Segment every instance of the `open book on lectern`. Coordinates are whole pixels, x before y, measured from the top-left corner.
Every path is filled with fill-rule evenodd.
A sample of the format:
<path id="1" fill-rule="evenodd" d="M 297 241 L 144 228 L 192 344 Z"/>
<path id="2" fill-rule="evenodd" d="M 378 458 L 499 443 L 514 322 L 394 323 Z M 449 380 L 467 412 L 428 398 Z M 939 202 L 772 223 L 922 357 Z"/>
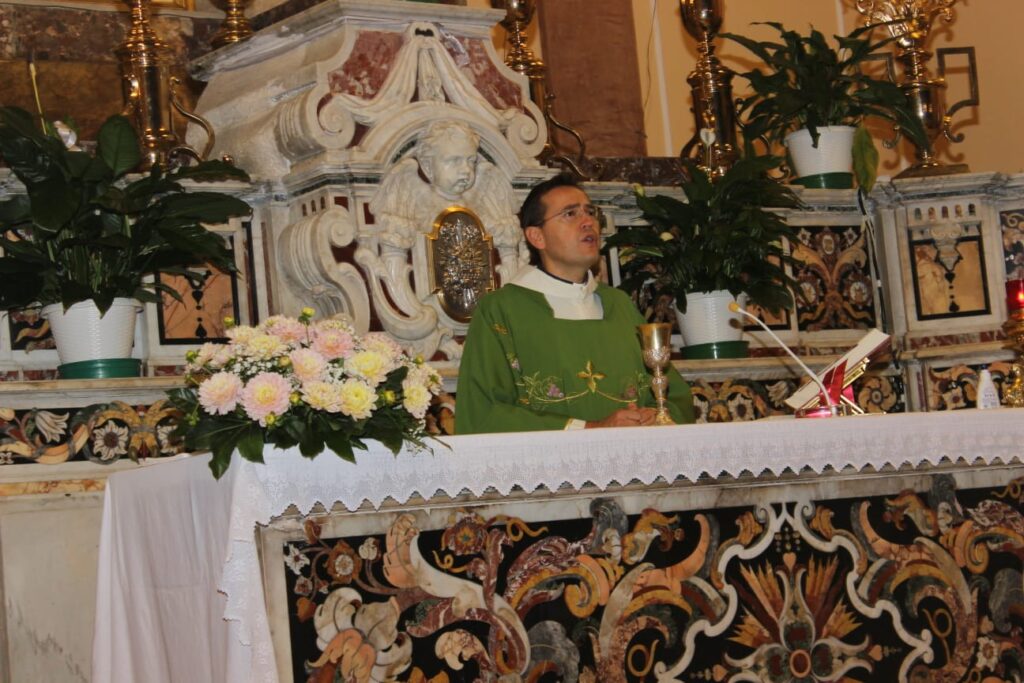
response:
<path id="1" fill-rule="evenodd" d="M 890 339 L 889 335 L 877 329 L 872 329 L 860 339 L 854 347 L 817 375 L 825 387 L 835 387 L 838 391 L 831 397 L 837 405 L 840 401 L 851 405 L 852 399 L 842 391 L 863 374 L 871 355 L 888 345 Z M 795 410 L 813 408 L 822 401 L 820 386 L 812 381 L 805 384 L 793 393 L 785 402 L 789 406 Z M 843 375 L 841 383 L 836 375 L 841 367 Z"/>

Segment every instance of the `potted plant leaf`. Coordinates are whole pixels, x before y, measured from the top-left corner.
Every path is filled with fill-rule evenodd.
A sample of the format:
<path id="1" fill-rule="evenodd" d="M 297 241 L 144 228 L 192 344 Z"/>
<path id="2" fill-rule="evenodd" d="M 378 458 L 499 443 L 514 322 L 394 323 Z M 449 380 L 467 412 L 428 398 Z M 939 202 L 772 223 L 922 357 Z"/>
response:
<path id="1" fill-rule="evenodd" d="M 916 143 L 925 139 L 924 131 L 901 87 L 887 79 L 872 77 L 864 71 L 866 63 L 887 58 L 882 50 L 893 42 L 893 37 L 872 41 L 873 26 L 857 28 L 846 36 L 835 36 L 837 47 L 832 46 L 821 32 L 812 29 L 808 35 L 802 35 L 774 22 L 765 23 L 780 34 L 780 42 L 754 40 L 737 34 L 725 33 L 723 37 L 737 42 L 763 61 L 766 66 L 740 74 L 749 81 L 753 94 L 740 100 L 739 112 L 746 141 L 765 139 L 770 144 L 785 143 L 792 161 L 797 183 L 813 187 L 851 188 L 854 174 L 860 187 L 870 191 L 877 176 L 878 153 L 870 133 L 863 123 L 867 117 L 878 117 L 892 122 L 901 133 Z"/>
<path id="2" fill-rule="evenodd" d="M 35 118 L 19 108 L 1 107 L 0 112 L 0 156 L 26 191 L 0 203 L 0 310 L 40 306 L 53 331 L 65 376 L 72 362 L 75 376 L 88 376 L 90 369 L 100 376 L 137 374 L 138 363 L 111 362 L 131 355 L 135 317 L 143 302 L 157 302 L 162 292 L 180 299 L 178 292 L 148 276 L 158 272 L 179 275 L 199 284 L 203 274 L 190 268 L 204 264 L 231 272 L 235 266 L 223 238 L 203 227 L 251 213 L 245 201 L 219 192 L 190 191 L 183 181 L 248 180 L 246 173 L 222 161 L 208 161 L 166 172 L 158 167 L 141 176 L 128 175 L 142 160 L 136 134 L 126 117 L 113 116 L 101 126 L 94 154 L 66 145 L 50 123 L 41 131 Z M 92 332 L 111 327 L 120 343 L 116 349 Z M 69 314 L 69 331 L 63 324 Z"/>
<path id="3" fill-rule="evenodd" d="M 794 261 L 787 251 L 786 241 L 794 239 L 794 233 L 775 209 L 798 207 L 798 199 L 790 188 L 770 178 L 768 174 L 782 163 L 778 156 L 742 156 L 723 176 L 712 181 L 706 170 L 685 159 L 690 177 L 680 185 L 686 201 L 665 195 L 647 196 L 641 188 L 636 189 L 636 201 L 648 224 L 628 227 L 607 238 L 605 249 L 618 247 L 622 288 L 644 301 L 657 301 L 661 296 L 674 299 L 684 344 L 683 356 L 689 358 L 745 357 L 747 343 L 740 341 L 742 326 L 727 307 L 739 298 L 773 312 L 794 306 L 791 291 L 795 283 L 785 266 Z"/>

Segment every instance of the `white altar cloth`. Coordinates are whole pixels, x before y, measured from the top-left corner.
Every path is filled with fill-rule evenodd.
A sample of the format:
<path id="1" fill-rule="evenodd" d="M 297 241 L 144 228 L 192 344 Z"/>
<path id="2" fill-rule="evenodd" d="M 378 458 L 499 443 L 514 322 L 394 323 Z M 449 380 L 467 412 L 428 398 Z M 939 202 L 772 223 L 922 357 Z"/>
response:
<path id="1" fill-rule="evenodd" d="M 254 530 L 294 504 L 305 514 L 318 502 L 329 508 L 338 501 L 351 510 L 368 501 L 376 507 L 390 497 L 401 503 L 416 493 L 427 499 L 441 491 L 453 496 L 465 490 L 479 495 L 491 487 L 504 494 L 517 485 L 530 492 L 542 485 L 554 490 L 566 482 L 576 489 L 589 482 L 603 489 L 614 482 L 696 479 L 704 472 L 713 476 L 814 469 L 937 463 L 944 457 L 976 463 L 1008 462 L 1023 455 L 1024 410 L 1001 409 L 806 420 L 782 419 L 743 423 L 449 437 L 430 452 L 392 454 L 378 444 L 356 455 L 358 465 L 347 463 L 327 452 L 310 461 L 295 451 L 266 453 L 265 466 L 235 458 L 223 480 L 214 481 L 207 466 L 209 456 L 177 458 L 110 476 L 107 486 L 101 534 L 92 681 L 108 683 L 278 682 Z"/>

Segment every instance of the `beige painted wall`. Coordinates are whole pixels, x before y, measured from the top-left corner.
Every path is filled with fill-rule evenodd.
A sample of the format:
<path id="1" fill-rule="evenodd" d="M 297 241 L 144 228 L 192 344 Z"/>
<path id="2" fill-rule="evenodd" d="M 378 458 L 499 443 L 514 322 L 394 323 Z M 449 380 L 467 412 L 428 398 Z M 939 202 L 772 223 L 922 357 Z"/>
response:
<path id="1" fill-rule="evenodd" d="M 940 159 L 968 163 L 973 171 L 1024 172 L 1024 135 L 1019 132 L 1018 116 L 1024 109 L 1024 88 L 1019 86 L 1024 73 L 1024 59 L 1019 50 L 1019 27 L 1024 24 L 1024 3 L 1020 0 L 961 0 L 956 4 L 953 24 L 938 27 L 930 46 L 974 46 L 977 53 L 982 106 L 978 109 L 966 109 L 957 114 L 955 131 L 965 133 L 965 142 L 955 145 L 940 144 Z M 677 0 L 632 0 L 649 152 L 651 156 L 675 155 L 693 133 L 689 88 L 685 81 L 696 60 L 695 42 L 683 29 Z M 778 21 L 792 29 L 805 30 L 810 24 L 829 35 L 848 32 L 861 21 L 850 0 L 723 0 L 725 11 L 724 30 L 755 37 L 767 37 L 772 32 L 764 27 L 750 26 L 753 21 Z M 882 149 L 882 175 L 894 175 L 912 159 L 912 149 L 904 142 L 898 151 Z M 721 43 L 718 52 L 724 64 L 740 72 L 753 66 L 743 49 L 731 43 Z M 949 74 L 948 103 L 968 95 L 964 69 Z M 503 55 L 504 30 L 496 26 L 494 43 Z M 540 56 L 536 22 L 530 28 L 533 49 Z M 490 7 L 490 0 L 466 0 L 469 6 Z M 735 79 L 737 95 L 743 88 L 744 80 Z"/>

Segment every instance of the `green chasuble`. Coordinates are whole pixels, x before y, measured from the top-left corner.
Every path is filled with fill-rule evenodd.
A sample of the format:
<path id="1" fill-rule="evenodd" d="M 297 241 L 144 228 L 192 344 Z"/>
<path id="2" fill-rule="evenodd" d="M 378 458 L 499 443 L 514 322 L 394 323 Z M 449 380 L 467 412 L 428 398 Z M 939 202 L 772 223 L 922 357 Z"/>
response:
<path id="1" fill-rule="evenodd" d="M 591 320 L 555 319 L 544 294 L 511 283 L 481 299 L 473 314 L 460 366 L 456 400 L 456 434 L 563 429 L 571 418 L 589 421 L 602 419 L 630 403 L 653 408 L 656 404 L 650 389 L 650 375 L 643 362 L 636 326 L 645 322 L 626 293 L 602 284 L 595 290 L 603 309 L 603 319 Z M 676 423 L 693 423 L 693 405 L 689 386 L 674 369 L 670 369 L 669 408 Z"/>

